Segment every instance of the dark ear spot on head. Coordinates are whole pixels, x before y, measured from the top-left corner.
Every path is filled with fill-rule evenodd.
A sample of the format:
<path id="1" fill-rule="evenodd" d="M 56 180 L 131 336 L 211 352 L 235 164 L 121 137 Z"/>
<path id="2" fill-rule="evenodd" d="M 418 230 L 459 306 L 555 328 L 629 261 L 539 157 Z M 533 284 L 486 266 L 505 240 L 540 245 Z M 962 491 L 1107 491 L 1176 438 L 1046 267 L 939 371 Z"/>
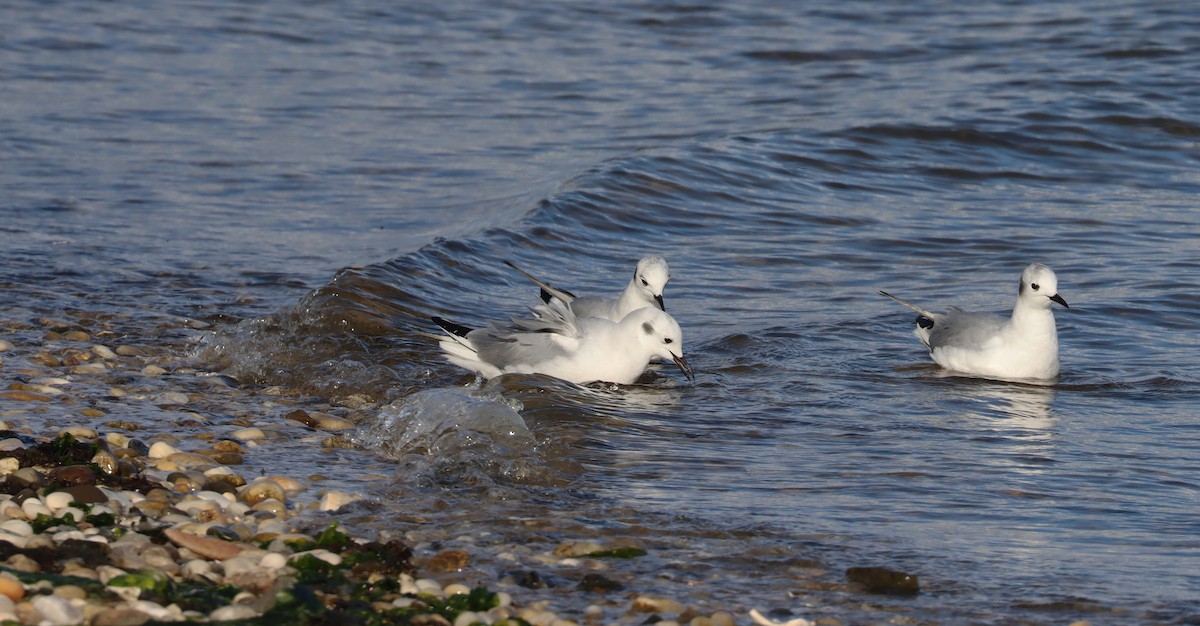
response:
<path id="1" fill-rule="evenodd" d="M 1034 283 L 1030 285 L 1034 291 L 1038 291 L 1039 289 L 1039 285 L 1036 283 Z"/>
<path id="2" fill-rule="evenodd" d="M 653 327 L 649 322 L 645 322 L 642 324 L 642 328 L 645 334 L 651 334 L 655 331 Z"/>
<path id="3" fill-rule="evenodd" d="M 1020 282 L 1019 291 L 1019 295 L 1023 295 L 1023 294 L 1025 290 L 1026 286 L 1023 280 L 1021 281 Z"/>

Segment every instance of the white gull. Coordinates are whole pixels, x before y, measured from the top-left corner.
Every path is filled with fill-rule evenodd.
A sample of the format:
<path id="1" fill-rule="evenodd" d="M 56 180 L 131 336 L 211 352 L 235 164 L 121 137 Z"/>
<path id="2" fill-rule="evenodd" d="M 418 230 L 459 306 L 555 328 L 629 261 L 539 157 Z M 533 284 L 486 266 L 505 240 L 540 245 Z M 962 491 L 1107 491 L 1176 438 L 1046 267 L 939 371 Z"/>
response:
<path id="1" fill-rule="evenodd" d="M 554 287 L 524 271 L 512 263 L 505 261 L 508 266 L 522 274 L 540 287 L 542 301 L 547 303 L 552 296 L 561 299 L 568 304 L 577 318 L 597 317 L 616 322 L 623 320 L 628 314 L 638 309 L 649 306 L 665 311 L 663 292 L 670 277 L 668 264 L 661 256 L 649 255 L 639 260 L 632 278 L 620 295 L 609 298 L 598 296 L 578 297 L 568 291 Z"/>
<path id="2" fill-rule="evenodd" d="M 1051 308 L 1054 302 L 1069 308 L 1066 302 L 1057 292 L 1057 276 L 1048 266 L 1034 262 L 1022 272 L 1017 300 L 1010 319 L 987 313 L 967 312 L 951 307 L 946 314 L 932 313 L 883 291 L 879 292 L 918 312 L 914 333 L 928 349 L 933 360 L 947 370 L 977 376 L 1010 380 L 1031 379 L 1045 380 L 1055 378 L 1059 372 L 1058 344 L 1055 320 Z"/>
<path id="3" fill-rule="evenodd" d="M 645 370 L 653 357 L 673 361 L 690 380 L 694 374 L 683 356 L 681 328 L 671 316 L 654 307 L 644 307 L 631 312 L 618 322 L 596 317 L 578 318 L 568 305 L 557 298 L 551 298 L 549 302 L 532 308 L 532 318 L 514 318 L 507 324 L 493 322 L 484 328 L 472 329 L 435 316 L 432 320 L 448 334 L 438 341 L 448 361 L 490 379 L 505 373 L 546 374 L 578 384 L 598 381 L 622 384 L 632 384 Z"/>

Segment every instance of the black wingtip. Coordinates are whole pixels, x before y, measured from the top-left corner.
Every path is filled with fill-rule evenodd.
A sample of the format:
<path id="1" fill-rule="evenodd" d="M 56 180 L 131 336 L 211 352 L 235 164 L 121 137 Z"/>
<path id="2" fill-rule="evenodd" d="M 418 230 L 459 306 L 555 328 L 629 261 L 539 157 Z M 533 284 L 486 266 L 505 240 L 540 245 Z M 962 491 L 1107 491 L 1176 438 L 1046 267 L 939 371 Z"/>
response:
<path id="1" fill-rule="evenodd" d="M 473 329 L 444 319 L 436 316 L 432 316 L 431 320 L 446 332 L 459 337 L 466 338 L 467 336 Z"/>

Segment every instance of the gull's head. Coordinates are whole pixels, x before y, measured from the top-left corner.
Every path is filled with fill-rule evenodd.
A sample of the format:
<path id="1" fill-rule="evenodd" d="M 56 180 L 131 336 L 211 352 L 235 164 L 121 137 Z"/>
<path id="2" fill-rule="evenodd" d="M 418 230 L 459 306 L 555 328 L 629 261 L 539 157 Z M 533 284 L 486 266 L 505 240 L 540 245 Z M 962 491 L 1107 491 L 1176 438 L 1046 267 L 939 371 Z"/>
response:
<path id="1" fill-rule="evenodd" d="M 653 255 L 644 257 L 638 262 L 633 279 L 633 285 L 643 297 L 647 303 L 654 303 L 661 310 L 665 311 L 665 306 L 663 300 L 663 291 L 670 277 L 667 262 L 662 257 Z"/>
<path id="2" fill-rule="evenodd" d="M 1033 263 L 1026 268 L 1021 277 L 1019 292 L 1019 301 L 1038 308 L 1049 309 L 1053 301 L 1069 308 L 1068 303 L 1057 293 L 1057 278 L 1054 272 L 1046 265 L 1039 263 Z"/>
<path id="3" fill-rule="evenodd" d="M 637 333 L 640 344 L 644 346 L 651 355 L 674 362 L 689 380 L 694 378 L 693 370 L 683 356 L 682 333 L 681 328 L 674 318 L 662 311 L 651 307 L 645 307 L 629 314 L 628 318 L 632 318 L 637 325 Z"/>

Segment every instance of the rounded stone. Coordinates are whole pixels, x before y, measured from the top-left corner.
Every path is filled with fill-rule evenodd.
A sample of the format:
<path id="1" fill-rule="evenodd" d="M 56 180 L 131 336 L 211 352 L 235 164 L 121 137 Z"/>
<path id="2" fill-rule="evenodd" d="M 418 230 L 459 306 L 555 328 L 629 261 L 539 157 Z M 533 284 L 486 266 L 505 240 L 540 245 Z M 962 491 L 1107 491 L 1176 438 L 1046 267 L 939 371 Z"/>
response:
<path id="1" fill-rule="evenodd" d="M 149 457 L 153 459 L 163 459 L 180 452 L 177 448 L 163 441 L 158 441 L 151 445 L 148 451 Z"/>
<path id="2" fill-rule="evenodd" d="M 258 612 L 249 606 L 240 604 L 231 604 L 219 608 L 211 613 L 209 617 L 211 621 L 218 622 L 242 620 L 249 620 L 258 617 Z"/>
<path id="3" fill-rule="evenodd" d="M 647 613 L 672 613 L 677 614 L 683 612 L 685 608 L 682 604 L 670 599 L 643 595 L 636 598 L 631 607 L 633 611 Z"/>
<path id="4" fill-rule="evenodd" d="M 69 600 L 83 600 L 87 598 L 87 591 L 77 585 L 69 584 L 56 587 L 53 591 L 53 595 Z"/>
<path id="5" fill-rule="evenodd" d="M 339 491 L 328 491 L 323 494 L 319 503 L 319 509 L 322 511 L 336 511 L 349 504 L 362 498 L 362 496 Z"/>
<path id="6" fill-rule="evenodd" d="M 92 346 L 91 349 L 92 353 L 104 359 L 116 359 L 118 355 L 110 348 L 106 346 L 97 344 Z"/>
<path id="7" fill-rule="evenodd" d="M 84 342 L 89 341 L 90 337 L 85 331 L 73 330 L 63 334 L 63 339 L 75 342 Z"/>
<path id="8" fill-rule="evenodd" d="M 259 479 L 249 485 L 242 490 L 239 499 L 253 506 L 258 504 L 266 500 L 273 499 L 281 503 L 286 502 L 286 494 L 283 488 L 276 481 L 264 479 Z"/>
<path id="9" fill-rule="evenodd" d="M 166 373 L 165 369 L 156 365 L 146 365 L 141 371 L 142 374 L 149 377 L 155 377 L 160 376 Z"/>
<path id="10" fill-rule="evenodd" d="M 33 606 L 43 617 L 42 623 L 67 625 L 68 624 L 81 624 L 84 616 L 82 609 L 76 606 L 68 599 L 53 595 L 40 595 L 35 597 L 30 601 Z"/>
<path id="11" fill-rule="evenodd" d="M 84 504 L 99 504 L 108 502 L 108 496 L 99 488 L 94 485 L 76 485 L 62 489 L 62 493 L 66 493 L 70 495 L 75 503 Z M 97 512 L 94 507 L 93 512 Z"/>
<path id="12" fill-rule="evenodd" d="M 231 435 L 240 441 L 248 441 L 261 440 L 266 438 L 265 432 L 256 427 L 248 427 L 237 430 Z"/>
<path id="13" fill-rule="evenodd" d="M 96 430 L 88 427 L 78 426 L 71 426 L 62 429 L 59 434 L 60 436 L 65 435 L 70 435 L 76 439 L 87 440 L 97 439 L 99 436 Z"/>
<path id="14" fill-rule="evenodd" d="M 69 485 L 82 485 L 95 484 L 97 479 L 96 473 L 90 467 L 83 465 L 73 465 L 54 468 L 50 471 L 47 477 L 50 482 L 58 484 Z"/>
<path id="15" fill-rule="evenodd" d="M 75 498 L 70 494 L 63 491 L 58 491 L 45 495 L 43 499 L 45 505 L 53 511 L 57 511 L 73 503 Z"/>
<path id="16" fill-rule="evenodd" d="M 0 573 L 0 596 L 5 596 L 14 602 L 20 602 L 20 598 L 25 597 L 25 585 L 20 584 L 20 580 L 8 573 Z"/>
<path id="17" fill-rule="evenodd" d="M 161 405 L 181 405 L 186 404 L 190 401 L 190 397 L 187 394 L 179 392 L 166 392 L 156 396 L 155 403 Z"/>
<path id="18" fill-rule="evenodd" d="M 467 586 L 460 583 L 453 583 L 444 587 L 443 592 L 446 596 L 463 595 L 469 594 L 472 590 Z"/>
<path id="19" fill-rule="evenodd" d="M 26 521 L 18 519 L 9 519 L 0 524 L 0 530 L 20 537 L 28 537 L 33 535 L 33 527 Z"/>

